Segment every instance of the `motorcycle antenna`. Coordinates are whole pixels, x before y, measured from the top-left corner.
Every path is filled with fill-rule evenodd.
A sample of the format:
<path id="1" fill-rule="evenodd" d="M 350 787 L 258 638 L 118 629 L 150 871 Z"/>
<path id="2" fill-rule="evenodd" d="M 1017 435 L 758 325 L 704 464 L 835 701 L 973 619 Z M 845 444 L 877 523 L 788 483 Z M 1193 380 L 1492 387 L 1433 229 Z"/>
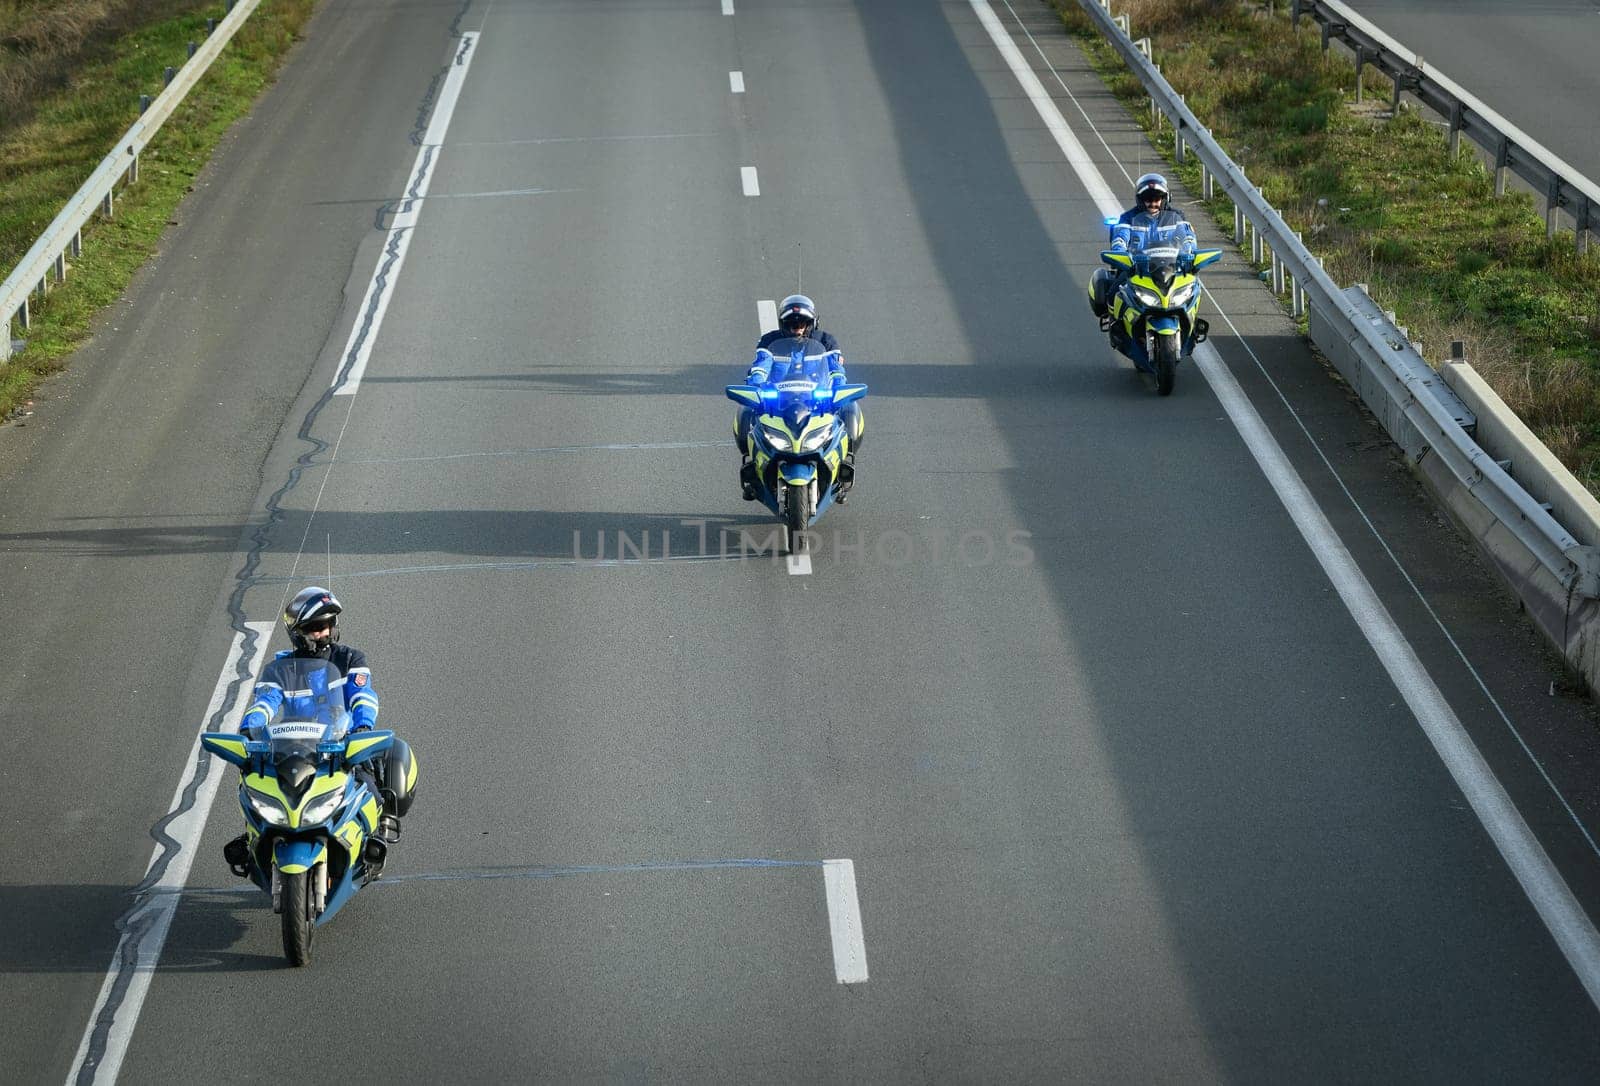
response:
<path id="1" fill-rule="evenodd" d="M 796 294 L 803 293 L 803 242 L 797 242 L 797 279 Z"/>
<path id="2" fill-rule="evenodd" d="M 325 533 L 325 541 L 327 561 L 328 579 L 327 586 L 329 591 L 332 591 L 333 576 L 331 558 L 331 533 Z"/>

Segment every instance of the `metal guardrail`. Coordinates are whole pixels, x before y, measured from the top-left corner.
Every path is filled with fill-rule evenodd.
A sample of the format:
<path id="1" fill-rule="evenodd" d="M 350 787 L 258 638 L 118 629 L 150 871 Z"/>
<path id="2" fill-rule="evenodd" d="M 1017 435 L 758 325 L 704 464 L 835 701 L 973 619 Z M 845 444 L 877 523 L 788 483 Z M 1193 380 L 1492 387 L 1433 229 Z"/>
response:
<path id="1" fill-rule="evenodd" d="M 1252 255 L 1258 263 L 1271 259 L 1273 287 L 1282 294 L 1285 272 L 1292 275 L 1296 309 L 1303 293 L 1316 312 L 1312 324 L 1317 344 L 1332 358 L 1343 356 L 1362 367 L 1365 379 L 1354 381 L 1368 404 L 1415 462 L 1430 453 L 1444 462 L 1456 479 L 1571 593 L 1600 598 L 1600 549 L 1583 545 L 1471 438 L 1456 416 L 1466 407 L 1445 407 L 1444 399 L 1454 397 L 1405 336 L 1382 313 L 1376 315 L 1340 289 L 1236 163 L 1226 154 L 1166 80 L 1148 53 L 1148 42 L 1134 42 L 1125 16 L 1112 17 L 1108 0 L 1078 0 L 1146 89 L 1154 111 L 1172 125 L 1176 159 L 1192 152 L 1202 162 L 1203 186 L 1208 199 L 1218 183 L 1235 206 L 1236 242 L 1251 234 Z"/>
<path id="2" fill-rule="evenodd" d="M 1323 51 L 1336 39 L 1355 54 L 1357 94 L 1360 98 L 1362 68 L 1370 63 L 1393 82 L 1393 108 L 1398 109 L 1402 93 L 1409 93 L 1448 122 L 1450 154 L 1456 156 L 1463 132 L 1494 160 L 1496 195 L 1504 195 L 1508 173 L 1514 173 L 1545 199 L 1547 236 L 1556 234 L 1558 210 L 1565 208 L 1574 220 L 1577 251 L 1587 251 L 1589 234 L 1600 224 L 1600 188 L 1578 171 L 1390 36 L 1339 0 L 1292 0 L 1291 18 L 1296 27 L 1302 14 L 1321 24 Z"/>
<path id="3" fill-rule="evenodd" d="M 181 68 L 168 70 L 171 76 L 165 89 L 149 105 L 31 247 L 22 260 L 0 286 L 0 363 L 12 355 L 12 321 L 17 320 L 25 330 L 31 324 L 30 305 L 33 295 L 43 296 L 51 284 L 65 281 L 69 256 L 78 257 L 82 248 L 82 228 L 97 214 L 112 215 L 115 184 L 125 176 L 136 182 L 140 154 L 261 0 L 227 0 L 227 13 Z"/>

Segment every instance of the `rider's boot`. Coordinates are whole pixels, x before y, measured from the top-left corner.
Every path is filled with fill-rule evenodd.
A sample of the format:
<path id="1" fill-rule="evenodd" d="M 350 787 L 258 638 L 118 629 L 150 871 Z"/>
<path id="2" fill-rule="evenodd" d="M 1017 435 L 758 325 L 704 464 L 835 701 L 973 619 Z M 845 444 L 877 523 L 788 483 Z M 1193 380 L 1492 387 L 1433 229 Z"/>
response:
<path id="1" fill-rule="evenodd" d="M 757 490 L 759 481 L 754 462 L 747 457 L 742 462 L 739 475 L 743 499 L 747 501 L 754 501 L 757 497 Z"/>
<path id="2" fill-rule="evenodd" d="M 242 834 L 224 844 L 224 858 L 233 874 L 239 877 L 248 877 L 251 860 L 248 842 L 248 834 Z"/>

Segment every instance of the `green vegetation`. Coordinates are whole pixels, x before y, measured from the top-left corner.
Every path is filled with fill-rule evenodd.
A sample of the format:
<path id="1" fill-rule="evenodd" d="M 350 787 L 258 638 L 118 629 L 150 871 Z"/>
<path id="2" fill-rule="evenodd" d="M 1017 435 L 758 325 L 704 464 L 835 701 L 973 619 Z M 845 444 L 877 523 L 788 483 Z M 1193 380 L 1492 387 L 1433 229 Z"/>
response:
<path id="1" fill-rule="evenodd" d="M 138 97 L 161 92 L 164 67 L 184 64 L 188 42 L 204 42 L 206 17 L 221 19 L 225 9 L 220 0 L 0 0 L 0 192 L 0 278 L 11 270 L 138 115 Z M 141 157 L 140 182 L 117 193 L 114 218 L 86 227 L 82 256 L 73 261 L 65 288 L 53 288 L 42 301 L 35 296 L 27 349 L 0 366 L 0 420 L 28 401 L 37 383 L 88 337 L 93 315 L 120 296 L 136 270 L 152 255 L 185 192 L 227 129 L 246 112 L 269 82 L 315 6 L 315 0 L 264 0 Z"/>
<path id="2" fill-rule="evenodd" d="M 1437 362 L 1452 340 L 1463 340 L 1471 364 L 1592 491 L 1600 484 L 1600 259 L 1576 255 L 1570 233 L 1547 240 L 1543 221 L 1525 195 L 1494 196 L 1493 177 L 1465 147 L 1456 162 L 1449 159 L 1443 129 L 1408 110 L 1389 115 L 1390 82 L 1368 68 L 1361 104 L 1357 104 L 1353 64 L 1336 50 L 1322 54 L 1319 29 L 1307 18 L 1296 33 L 1281 2 L 1270 13 L 1260 0 L 1115 0 L 1114 11 L 1128 14 L 1136 37 L 1149 36 L 1163 74 L 1212 133 L 1342 285 L 1362 281 Z M 1065 23 L 1136 119 L 1149 126 L 1142 88 L 1074 0 L 1053 0 Z M 1231 232 L 1232 206 L 1220 190 L 1208 210 Z M 1200 191 L 1198 164 L 1193 161 L 1174 169 L 1193 194 Z"/>

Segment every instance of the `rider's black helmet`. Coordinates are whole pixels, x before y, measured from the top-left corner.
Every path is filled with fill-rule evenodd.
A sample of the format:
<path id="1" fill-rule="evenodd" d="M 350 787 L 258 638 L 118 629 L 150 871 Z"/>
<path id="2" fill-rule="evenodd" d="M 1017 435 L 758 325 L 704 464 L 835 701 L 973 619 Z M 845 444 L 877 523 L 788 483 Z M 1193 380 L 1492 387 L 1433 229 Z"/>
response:
<path id="1" fill-rule="evenodd" d="M 781 329 L 792 334 L 803 335 L 816 326 L 817 321 L 815 304 L 809 297 L 797 294 L 786 297 L 779 305 L 779 325 Z"/>
<path id="2" fill-rule="evenodd" d="M 315 651 L 331 645 L 338 638 L 337 617 L 342 611 L 342 605 L 327 589 L 313 586 L 300 591 L 287 605 L 282 616 L 282 620 L 295 649 L 299 651 Z M 324 646 L 315 645 L 303 632 L 305 627 L 322 622 L 333 622 L 333 632 Z"/>
<path id="3" fill-rule="evenodd" d="M 1142 208 L 1148 196 L 1152 194 L 1159 196 L 1161 203 L 1161 209 L 1165 209 L 1169 196 L 1169 191 L 1166 179 L 1162 175 L 1155 173 L 1151 173 L 1141 176 L 1135 183 L 1135 204 Z"/>

